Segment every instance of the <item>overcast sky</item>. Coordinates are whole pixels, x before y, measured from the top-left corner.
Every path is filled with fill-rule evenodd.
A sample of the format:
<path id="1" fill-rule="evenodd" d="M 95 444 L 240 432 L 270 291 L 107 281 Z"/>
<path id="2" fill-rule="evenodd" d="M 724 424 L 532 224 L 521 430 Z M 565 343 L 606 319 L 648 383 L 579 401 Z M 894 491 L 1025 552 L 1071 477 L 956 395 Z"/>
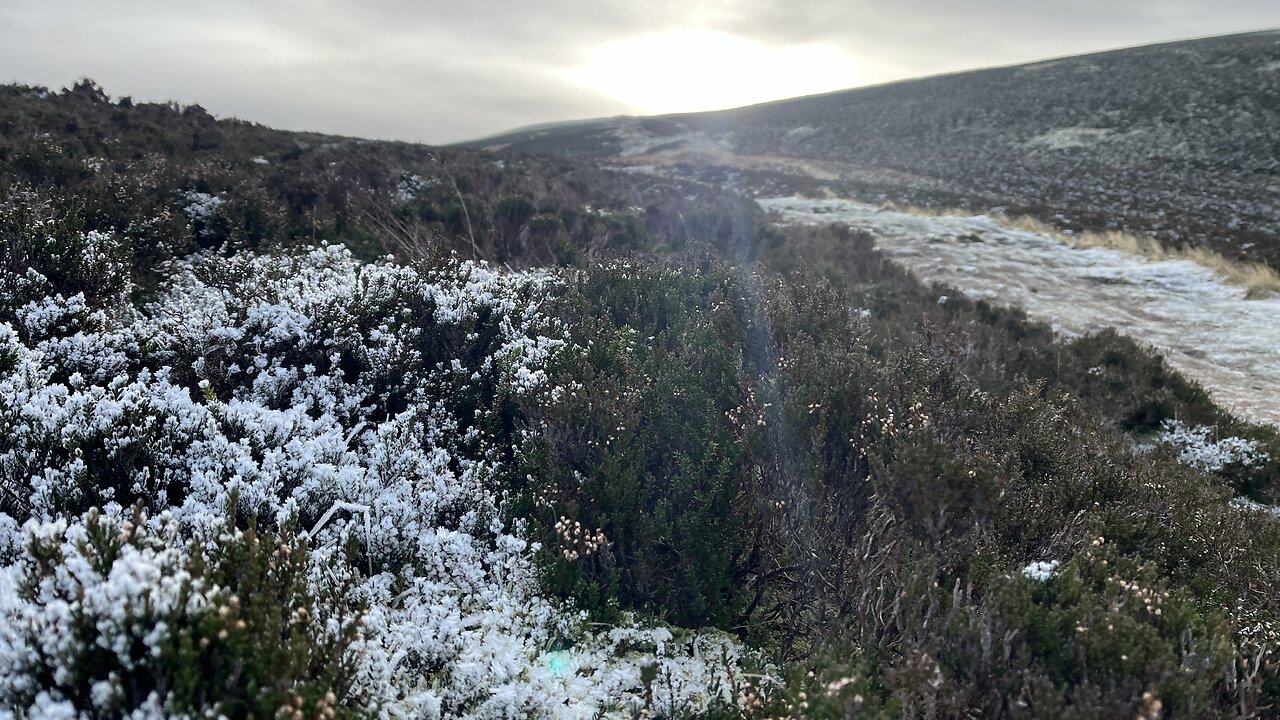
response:
<path id="1" fill-rule="evenodd" d="M 923 75 L 1159 41 L 1280 26 L 1278 0 L 669 0 L 231 0 L 193 3 L 182 0 L 0 0 L 0 79 L 60 88 L 86 75 L 100 82 L 111 96 L 201 104 L 216 115 L 240 117 L 277 127 L 440 143 L 469 139 L 528 124 L 587 117 L 712 109 Z"/>

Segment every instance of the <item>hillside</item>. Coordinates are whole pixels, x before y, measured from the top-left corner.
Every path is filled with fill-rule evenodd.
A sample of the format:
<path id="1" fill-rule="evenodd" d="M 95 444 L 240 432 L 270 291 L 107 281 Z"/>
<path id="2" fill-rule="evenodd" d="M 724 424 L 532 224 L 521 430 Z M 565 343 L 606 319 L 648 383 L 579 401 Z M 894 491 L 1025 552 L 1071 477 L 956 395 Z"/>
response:
<path id="1" fill-rule="evenodd" d="M 66 89 L 0 87 L 0 600 L 0 718 L 847 718 L 1211 718 L 1266 717 L 1280 703 L 1280 433 L 1236 418 L 1160 356 L 1112 331 L 1064 338 L 1019 312 L 920 281 L 846 225 L 781 226 L 732 183 L 632 172 L 589 158 L 502 154 L 283 132 L 173 104 L 134 104 L 87 81 Z"/>
<path id="2" fill-rule="evenodd" d="M 1177 42 L 921 79 L 718 112 L 648 118 L 618 118 L 490 138 L 470 144 L 503 151 L 546 153 L 608 161 L 614 165 L 732 184 L 768 195 L 821 190 L 856 199 L 1031 215 L 1065 230 L 1120 230 L 1151 235 L 1171 246 L 1191 244 L 1212 248 L 1230 257 L 1280 264 L 1280 34 L 1274 31 Z"/>

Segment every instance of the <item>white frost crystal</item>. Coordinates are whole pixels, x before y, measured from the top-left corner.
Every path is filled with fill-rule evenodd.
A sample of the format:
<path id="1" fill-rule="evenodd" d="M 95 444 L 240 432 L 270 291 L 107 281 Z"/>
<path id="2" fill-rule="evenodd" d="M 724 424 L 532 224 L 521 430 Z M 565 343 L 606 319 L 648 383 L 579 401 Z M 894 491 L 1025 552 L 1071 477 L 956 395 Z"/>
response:
<path id="1" fill-rule="evenodd" d="M 1188 426 L 1179 421 L 1169 420 L 1163 424 L 1157 442 L 1174 446 L 1178 451 L 1179 462 L 1205 472 L 1218 471 L 1231 464 L 1251 466 L 1269 459 L 1268 455 L 1261 451 L 1258 442 L 1237 437 L 1226 437 L 1214 440 L 1215 428 L 1210 426 Z"/>
<path id="2" fill-rule="evenodd" d="M 19 310 L 22 329 L 0 322 L 0 490 L 30 498 L 26 526 L 0 513 L 0 707 L 14 707 L 13 697 L 35 698 L 16 711 L 31 717 L 73 716 L 67 697 L 41 687 L 28 666 L 31 636 L 67 657 L 73 610 L 97 619 L 100 645 L 108 649 L 129 640 L 131 607 L 165 607 L 184 578 L 180 557 L 191 540 L 209 542 L 234 491 L 242 508 L 269 522 L 339 510 L 311 538 L 313 584 L 336 569 L 358 580 L 342 602 L 363 603 L 369 610 L 362 634 L 350 649 L 357 687 L 390 717 L 630 717 L 648 701 L 670 715 L 699 710 L 731 692 L 744 650 L 726 634 L 639 627 L 633 620 L 611 630 L 595 629 L 542 594 L 531 548 L 519 525 L 504 520 L 503 497 L 495 481 L 501 456 L 479 440 L 490 409 L 456 411 L 456 399 L 484 382 L 496 392 L 533 398 L 556 395 L 545 368 L 566 341 L 565 331 L 538 311 L 558 281 L 550 275 L 500 273 L 483 264 L 460 263 L 433 271 L 358 261 L 341 247 L 321 247 L 293 256 L 200 257 L 176 266 L 165 291 L 141 312 L 87 313 L 83 297 L 50 296 Z M 181 535 L 169 547 L 122 553 L 105 577 L 85 572 L 74 559 L 83 521 L 59 508 L 96 505 L 115 518 L 136 498 L 155 511 L 147 530 Z M 34 598 L 20 590 L 33 565 L 24 538 L 60 537 L 69 560 Z M 123 477 L 112 487 L 99 487 L 86 464 L 118 461 Z M 206 219 L 221 202 L 214 196 L 191 192 L 187 215 Z M 350 568 L 342 548 L 350 538 L 364 546 L 370 567 Z M 151 698 L 139 714 L 160 717 L 165 698 Z M 654 665 L 662 682 L 643 683 L 644 667 Z M 111 687 L 101 684 L 91 695 L 105 702 Z"/>
<path id="3" fill-rule="evenodd" d="M 190 191 L 186 193 L 187 204 L 182 211 L 192 220 L 208 220 L 223 202 L 222 198 L 213 194 L 196 191 Z"/>
<path id="4" fill-rule="evenodd" d="M 1039 561 L 1031 562 L 1023 568 L 1022 573 L 1026 578 L 1041 582 L 1046 582 L 1051 579 L 1059 566 L 1059 561 Z"/>

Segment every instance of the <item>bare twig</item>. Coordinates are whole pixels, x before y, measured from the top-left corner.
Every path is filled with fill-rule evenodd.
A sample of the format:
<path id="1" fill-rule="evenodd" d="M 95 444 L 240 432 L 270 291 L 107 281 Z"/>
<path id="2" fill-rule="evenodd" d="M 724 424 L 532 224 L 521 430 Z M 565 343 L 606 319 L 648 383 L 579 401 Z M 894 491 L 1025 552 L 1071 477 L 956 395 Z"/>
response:
<path id="1" fill-rule="evenodd" d="M 440 165 L 446 177 L 449 181 L 460 203 L 463 214 L 464 221 L 467 229 L 468 239 L 471 245 L 473 253 L 473 260 L 477 260 L 480 254 L 478 246 L 476 242 L 468 209 L 464 198 L 454 178 L 443 159 L 434 153 L 428 155 Z"/>

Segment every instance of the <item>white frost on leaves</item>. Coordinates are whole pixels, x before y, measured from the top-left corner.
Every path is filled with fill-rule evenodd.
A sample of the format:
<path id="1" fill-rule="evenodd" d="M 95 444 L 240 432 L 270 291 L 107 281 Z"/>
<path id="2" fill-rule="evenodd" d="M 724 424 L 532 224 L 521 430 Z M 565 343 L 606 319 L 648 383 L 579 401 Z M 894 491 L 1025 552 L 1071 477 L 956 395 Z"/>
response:
<path id="1" fill-rule="evenodd" d="M 71 683 L 78 656 L 84 652 L 84 634 L 96 635 L 96 645 L 126 668 L 134 663 L 138 645 L 153 653 L 159 653 L 164 631 L 153 619 L 177 612 L 197 612 L 207 606 L 207 598 L 185 570 L 187 558 L 184 545 L 176 540 L 179 528 L 167 517 L 160 517 L 152 528 L 132 528 L 121 519 L 119 506 L 111 506 L 104 517 L 93 519 L 119 533 L 125 528 L 144 536 L 123 544 L 108 568 L 100 567 L 103 561 L 87 550 L 87 527 L 81 520 L 29 521 L 23 529 L 25 539 L 55 549 L 61 561 L 48 575 L 36 575 L 32 564 L 20 561 L 0 570 L 0 666 L 0 701 L 20 695 L 33 680 L 29 671 L 34 666 L 50 672 L 55 683 L 65 686 Z M 63 701 L 55 689 L 47 693 L 50 703 Z M 28 600 L 18 593 L 19 586 L 33 584 L 24 594 Z"/>
<path id="2" fill-rule="evenodd" d="M 196 191 L 188 191 L 185 196 L 188 203 L 183 209 L 188 218 L 198 221 L 205 221 L 212 217 L 220 205 L 224 202 L 221 197 L 208 193 Z"/>
<path id="3" fill-rule="evenodd" d="M 23 551 L 23 536 L 19 525 L 15 519 L 4 513 L 0 513 L 0 566 L 7 565 Z"/>
<path id="4" fill-rule="evenodd" d="M 1177 449 L 1179 462 L 1205 472 L 1217 472 L 1229 465 L 1236 464 L 1248 467 L 1266 461 L 1270 457 L 1261 450 L 1258 442 L 1237 437 L 1226 437 L 1215 440 L 1216 428 L 1209 426 L 1189 426 L 1179 421 L 1167 420 L 1163 424 L 1156 440 L 1157 444 L 1168 444 Z"/>
<path id="5" fill-rule="evenodd" d="M 396 187 L 395 196 L 400 202 L 409 202 L 416 198 L 422 191 L 434 185 L 437 181 L 433 178 L 424 178 L 415 174 L 404 174 Z"/>
<path id="6" fill-rule="evenodd" d="M 1229 501 L 1230 505 L 1245 511 L 1266 513 L 1274 518 L 1280 519 L 1280 506 L 1264 504 L 1242 496 L 1238 496 Z"/>
<path id="7" fill-rule="evenodd" d="M 1038 561 L 1032 562 L 1025 566 L 1022 571 L 1023 576 L 1031 580 L 1042 582 L 1046 582 L 1053 578 L 1054 574 L 1059 566 L 1059 561 L 1054 560 L 1052 561 Z"/>
<path id="8" fill-rule="evenodd" d="M 339 574 L 355 580 L 343 602 L 368 607 L 367 623 L 350 651 L 356 689 L 378 700 L 384 717 L 631 717 L 649 699 L 674 714 L 706 708 L 713 694 L 728 700 L 743 652 L 738 642 L 718 633 L 673 634 L 633 623 L 602 633 L 542 595 L 531 548 L 519 523 L 505 518 L 492 397 L 555 397 L 545 368 L 565 342 L 565 330 L 538 310 L 558 282 L 551 274 L 502 274 L 482 264 L 459 263 L 429 272 L 382 262 L 364 265 L 341 247 L 321 247 L 294 256 L 199 257 L 176 266 L 165 290 L 142 311 L 107 314 L 86 307 L 83 296 L 49 296 L 18 309 L 19 328 L 0 322 L 0 490 L 32 517 L 24 528 L 0 513 L 0 707 L 22 698 L 29 717 L 61 717 L 73 708 L 28 670 L 33 650 L 24 637 L 40 637 L 42 657 L 68 657 L 74 617 L 92 617 L 100 646 L 114 651 L 140 631 L 131 607 L 166 607 L 184 577 L 179 560 L 188 540 L 209 547 L 234 493 L 242 510 L 274 523 L 297 517 L 308 527 L 338 503 L 369 507 L 368 513 L 337 512 L 311 539 L 313 585 Z M 153 511 L 147 533 L 179 533 L 184 540 L 122 555 L 105 574 L 90 572 L 74 544 L 86 525 L 66 508 L 105 507 L 110 516 L 138 500 Z M 18 591 L 31 560 L 22 538 L 57 537 L 67 561 L 33 598 Z M 216 197 L 193 193 L 189 215 L 203 217 L 217 207 Z M 362 544 L 366 558 L 353 568 L 343 548 L 351 540 Z M 163 698 L 154 698 L 139 716 L 163 715 Z M 655 665 L 660 680 L 646 685 L 641 669 Z M 51 668 L 55 674 L 71 672 L 69 661 Z"/>

